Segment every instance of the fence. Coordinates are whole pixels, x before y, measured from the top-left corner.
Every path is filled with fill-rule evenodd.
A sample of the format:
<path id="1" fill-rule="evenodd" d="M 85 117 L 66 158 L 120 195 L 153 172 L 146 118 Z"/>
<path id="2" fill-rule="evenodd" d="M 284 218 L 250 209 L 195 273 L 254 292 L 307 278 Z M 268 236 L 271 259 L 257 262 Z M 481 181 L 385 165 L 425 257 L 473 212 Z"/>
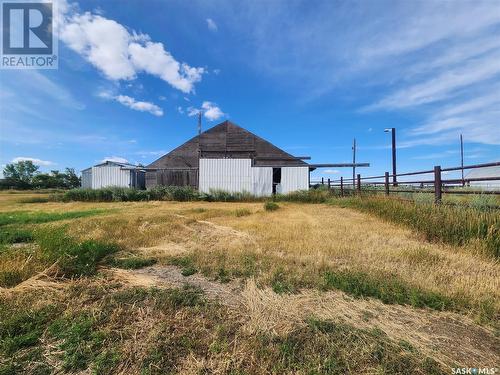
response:
<path id="1" fill-rule="evenodd" d="M 354 192 L 369 191 L 378 192 L 382 192 L 386 195 L 393 193 L 413 193 L 417 192 L 430 193 L 434 193 L 434 197 L 436 203 L 440 203 L 444 194 L 491 194 L 500 195 L 500 183 L 492 189 L 470 189 L 472 183 L 479 182 L 483 183 L 500 181 L 500 175 L 496 175 L 488 177 L 469 178 L 463 177 L 465 171 L 481 168 L 496 167 L 500 167 L 500 162 L 491 162 L 493 163 L 478 164 L 465 166 L 446 168 L 439 166 L 435 166 L 433 170 L 428 170 L 404 173 L 393 175 L 386 171 L 384 175 L 363 177 L 359 173 L 354 180 L 341 178 L 336 180 L 326 179 L 323 178 L 317 181 L 311 181 L 311 186 L 324 185 L 331 189 L 339 189 L 342 196 Z M 451 172 L 461 172 L 461 178 L 442 178 Z M 413 176 L 420 176 L 429 174 L 431 178 L 423 179 L 413 178 Z M 397 180 L 402 177 L 410 177 L 413 179 L 407 180 Z"/>

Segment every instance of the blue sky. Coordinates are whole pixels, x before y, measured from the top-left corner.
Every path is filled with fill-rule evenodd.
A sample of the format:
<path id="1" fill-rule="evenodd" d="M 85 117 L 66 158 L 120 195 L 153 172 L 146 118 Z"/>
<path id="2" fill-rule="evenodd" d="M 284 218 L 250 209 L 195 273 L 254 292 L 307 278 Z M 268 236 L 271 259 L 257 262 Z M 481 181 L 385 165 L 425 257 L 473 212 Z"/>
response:
<path id="1" fill-rule="evenodd" d="M 465 162 L 469 164 L 500 160 L 500 3 L 496 1 L 209 1 L 59 1 L 59 70 L 5 70 L 0 72 L 1 165 L 25 158 L 35 160 L 43 170 L 62 169 L 67 166 L 80 170 L 107 158 L 125 159 L 133 163 L 148 164 L 196 134 L 196 110 L 202 108 L 204 130 L 228 118 L 293 154 L 311 156 L 314 163 L 350 162 L 352 138 L 357 137 L 358 160 L 371 163 L 372 167 L 361 170 L 362 174 L 378 174 L 390 169 L 390 135 L 382 131 L 387 127 L 396 127 L 398 138 L 398 168 L 400 172 L 428 168 L 438 164 L 445 166 L 460 165 L 459 134 L 463 132 L 465 143 Z M 331 169 L 315 171 L 313 177 L 350 176 L 351 170 Z"/>

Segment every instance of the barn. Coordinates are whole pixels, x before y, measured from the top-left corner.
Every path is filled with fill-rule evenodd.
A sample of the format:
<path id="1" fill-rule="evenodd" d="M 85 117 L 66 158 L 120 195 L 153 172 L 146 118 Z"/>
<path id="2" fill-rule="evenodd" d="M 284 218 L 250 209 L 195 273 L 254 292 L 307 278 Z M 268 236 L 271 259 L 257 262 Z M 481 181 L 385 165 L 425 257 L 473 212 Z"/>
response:
<path id="1" fill-rule="evenodd" d="M 88 168 L 82 171 L 82 187 L 85 188 L 96 189 L 113 186 L 116 187 L 130 187 L 140 189 L 145 189 L 145 171 L 142 169 L 130 164 L 122 163 L 111 161 L 106 161 Z"/>
<path id="2" fill-rule="evenodd" d="M 155 161 L 146 167 L 146 189 L 161 185 L 190 186 L 207 193 L 213 190 L 223 190 L 229 192 L 247 192 L 257 196 L 269 196 L 275 193 L 286 193 L 309 188 L 309 172 L 313 168 L 300 158 L 293 156 L 247 130 L 229 121 L 224 121 L 191 139 Z"/>

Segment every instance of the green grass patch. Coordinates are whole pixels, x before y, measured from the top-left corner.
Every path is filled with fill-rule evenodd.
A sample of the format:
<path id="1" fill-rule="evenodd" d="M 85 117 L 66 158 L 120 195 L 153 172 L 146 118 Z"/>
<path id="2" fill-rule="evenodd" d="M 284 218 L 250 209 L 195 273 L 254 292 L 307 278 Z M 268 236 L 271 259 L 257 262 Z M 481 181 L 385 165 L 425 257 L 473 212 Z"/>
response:
<path id="1" fill-rule="evenodd" d="M 25 278 L 23 273 L 19 270 L 7 270 L 3 271 L 0 271 L 0 286 L 6 288 L 10 288 L 15 286 L 22 282 Z"/>
<path id="2" fill-rule="evenodd" d="M 6 306 L 1 308 L 0 317 L 0 348 L 3 353 L 9 356 L 20 350 L 37 345 L 48 323 L 57 316 L 58 311 L 54 306 L 50 305 L 40 309 L 34 309 L 16 310 L 10 309 Z"/>
<path id="3" fill-rule="evenodd" d="M 60 270 L 66 277 L 87 276 L 95 274 L 99 263 L 108 255 L 115 253 L 119 250 L 118 245 L 94 240 L 87 240 L 80 243 L 67 235 L 65 228 L 47 228 L 39 229 L 36 233 L 36 241 L 40 247 L 42 253 L 42 257 L 49 262 L 58 262 L 58 266 Z"/>
<path id="4" fill-rule="evenodd" d="M 277 203 L 270 201 L 264 203 L 264 209 L 267 211 L 275 211 L 279 209 L 280 207 Z"/>
<path id="5" fill-rule="evenodd" d="M 30 204 L 31 203 L 45 203 L 49 202 L 49 198 L 45 197 L 30 197 L 26 198 L 23 198 L 17 201 L 20 203 Z"/>
<path id="6" fill-rule="evenodd" d="M 0 244 L 6 244 L 23 243 L 32 242 L 34 239 L 33 231 L 29 229 L 22 228 L 14 226 L 9 227 L 4 227 L 0 232 Z"/>
<path id="7" fill-rule="evenodd" d="M 387 304 L 392 304 L 409 305 L 419 308 L 427 307 L 436 310 L 443 310 L 462 311 L 467 308 L 465 301 L 454 299 L 435 292 L 423 290 L 409 285 L 394 275 L 385 275 L 373 276 L 362 272 L 350 271 L 327 271 L 324 275 L 323 289 L 338 289 L 356 297 L 369 297 L 376 298 Z"/>
<path id="8" fill-rule="evenodd" d="M 81 211 L 59 212 L 29 211 L 22 211 L 0 212 L 0 226 L 12 224 L 37 224 L 50 222 L 64 220 L 88 217 L 98 215 L 107 211 L 105 210 L 96 209 L 92 210 Z"/>
<path id="9" fill-rule="evenodd" d="M 244 208 L 240 209 L 237 209 L 233 211 L 234 216 L 239 217 L 248 216 L 252 214 L 252 213 L 249 209 L 245 209 Z"/>
<path id="10" fill-rule="evenodd" d="M 181 274 L 184 276 L 189 276 L 194 274 L 198 272 L 197 268 L 195 267 L 193 258 L 190 256 L 185 256 L 181 257 L 173 257 L 168 260 L 168 264 L 181 268 Z"/>
<path id="11" fill-rule="evenodd" d="M 50 326 L 48 330 L 51 336 L 61 341 L 58 347 L 62 352 L 61 358 L 63 362 L 63 369 L 67 371 L 74 372 L 80 370 L 85 370 L 99 355 L 106 339 L 106 335 L 101 331 L 95 329 L 95 320 L 92 316 L 84 314 L 80 314 L 76 316 L 65 316 L 54 321 Z"/>

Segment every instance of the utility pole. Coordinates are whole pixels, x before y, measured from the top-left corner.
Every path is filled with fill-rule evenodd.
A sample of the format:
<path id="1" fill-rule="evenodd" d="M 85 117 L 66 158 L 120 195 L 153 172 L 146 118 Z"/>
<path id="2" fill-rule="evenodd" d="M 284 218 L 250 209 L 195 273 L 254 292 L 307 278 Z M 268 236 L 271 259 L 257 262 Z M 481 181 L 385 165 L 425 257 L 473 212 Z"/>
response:
<path id="1" fill-rule="evenodd" d="M 464 135 L 460 134 L 460 138 L 461 164 L 461 172 L 462 186 L 465 186 L 464 175 L 464 153 L 463 140 L 463 136 Z"/>
<path id="2" fill-rule="evenodd" d="M 202 119 L 202 112 L 201 109 L 198 113 L 198 133 L 199 137 L 201 135 Z"/>
<path id="3" fill-rule="evenodd" d="M 356 140 L 354 137 L 353 142 L 352 150 L 353 152 L 353 168 L 352 173 L 353 191 L 355 187 L 356 169 L 356 165 L 355 167 L 356 161 Z"/>
<path id="4" fill-rule="evenodd" d="M 396 128 L 388 128 L 383 130 L 385 131 L 383 132 L 391 132 L 392 138 L 392 166 L 393 172 L 392 170 L 393 178 L 393 186 L 397 186 L 397 180 L 396 173 L 397 175 L 396 160 Z"/>

